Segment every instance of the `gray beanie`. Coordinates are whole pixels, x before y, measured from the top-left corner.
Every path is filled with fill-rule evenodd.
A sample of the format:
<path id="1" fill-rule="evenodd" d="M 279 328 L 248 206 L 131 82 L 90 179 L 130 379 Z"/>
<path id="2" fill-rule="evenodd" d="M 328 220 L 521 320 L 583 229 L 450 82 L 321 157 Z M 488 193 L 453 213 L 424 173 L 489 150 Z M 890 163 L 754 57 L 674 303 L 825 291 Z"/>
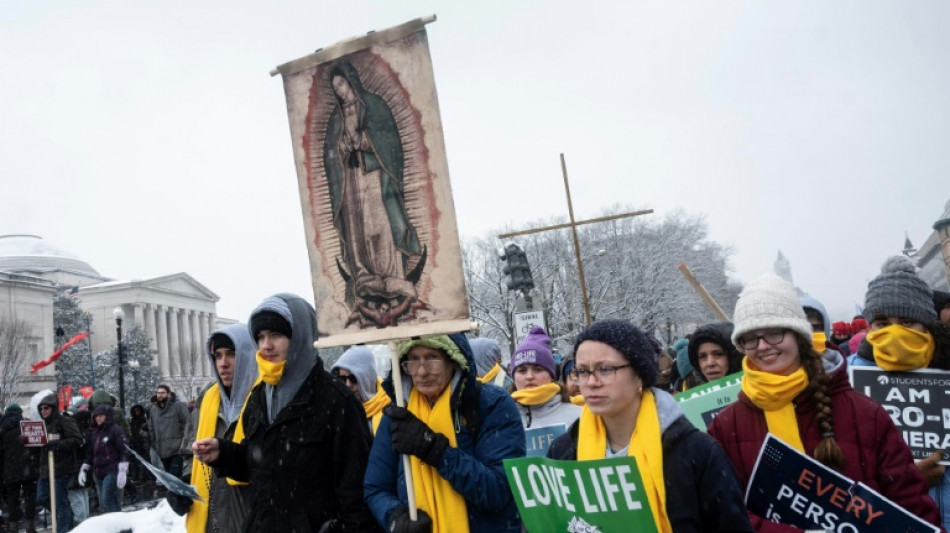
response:
<path id="1" fill-rule="evenodd" d="M 930 328 L 937 319 L 933 301 L 933 291 L 916 273 L 916 267 L 911 259 L 905 256 L 892 256 L 883 263 L 881 274 L 869 282 L 865 299 L 864 316 L 869 323 L 876 317 L 897 317 L 915 320 Z"/>
<path id="2" fill-rule="evenodd" d="M 812 338 L 812 328 L 806 317 L 793 286 L 773 273 L 767 273 L 750 282 L 739 295 L 734 314 L 734 330 L 731 337 L 732 342 L 738 346 L 738 339 L 750 331 L 771 328 L 779 328 L 791 330 L 810 342 Z"/>

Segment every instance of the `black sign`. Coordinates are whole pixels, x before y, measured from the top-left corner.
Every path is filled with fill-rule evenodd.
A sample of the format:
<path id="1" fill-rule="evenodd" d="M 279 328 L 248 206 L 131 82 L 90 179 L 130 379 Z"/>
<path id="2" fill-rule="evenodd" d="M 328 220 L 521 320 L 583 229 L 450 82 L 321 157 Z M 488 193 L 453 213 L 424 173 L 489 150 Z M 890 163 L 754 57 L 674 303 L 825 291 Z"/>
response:
<path id="1" fill-rule="evenodd" d="M 870 397 L 880 404 L 891 417 L 916 460 L 924 459 L 936 451 L 950 449 L 950 372 L 928 369 L 905 372 L 887 372 L 877 367 L 851 367 L 851 379 L 854 389 Z M 950 465 L 950 460 L 945 459 L 941 464 Z"/>

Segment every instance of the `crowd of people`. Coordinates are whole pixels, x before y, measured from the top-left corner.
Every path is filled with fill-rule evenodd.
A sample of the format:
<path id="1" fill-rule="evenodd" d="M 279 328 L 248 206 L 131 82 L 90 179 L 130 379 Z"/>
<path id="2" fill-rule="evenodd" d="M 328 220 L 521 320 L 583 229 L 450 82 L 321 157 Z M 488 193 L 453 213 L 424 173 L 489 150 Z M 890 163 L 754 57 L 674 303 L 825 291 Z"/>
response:
<path id="1" fill-rule="evenodd" d="M 636 463 L 657 532 L 794 532 L 802 530 L 747 510 L 744 497 L 767 433 L 829 468 L 865 485 L 944 532 L 950 523 L 950 476 L 940 464 L 943 449 L 917 463 L 890 416 L 879 404 L 850 386 L 848 367 L 875 366 L 887 371 L 950 369 L 950 294 L 931 291 L 906 258 L 892 258 L 869 284 L 863 315 L 834 323 L 822 303 L 799 295 L 789 283 L 769 273 L 748 283 L 740 295 L 732 321 L 703 324 L 665 349 L 651 334 L 624 320 L 600 320 L 576 333 L 571 356 L 560 357 L 545 329 L 535 326 L 517 346 L 506 365 L 498 341 L 455 334 L 410 339 L 398 345 L 398 364 L 382 372 L 368 346 L 352 346 L 326 367 L 315 347 L 318 321 L 313 307 L 300 297 L 283 293 L 267 298 L 251 313 L 247 324 L 234 324 L 209 335 L 206 352 L 216 373 L 190 411 L 165 384 L 159 387 L 151 407 L 133 406 L 129 423 L 104 390 L 90 398 L 87 431 L 78 417 L 61 414 L 54 395 L 41 400 L 38 412 L 55 438 L 47 449 L 24 448 L 18 437 L 22 408 L 11 403 L 0 422 L 0 463 L 10 532 L 21 519 L 33 532 L 36 505 L 49 506 L 49 480 L 41 455 L 51 448 L 55 457 L 56 512 L 62 532 L 87 515 L 70 490 L 92 483 L 100 512 L 118 512 L 127 481 L 144 479 L 125 450 L 124 443 L 197 489 L 199 501 L 168 491 L 165 496 L 174 511 L 185 516 L 187 532 L 286 531 L 296 532 L 385 531 L 396 533 L 522 531 L 524 527 L 502 461 L 527 456 L 526 431 L 549 428 L 554 436 L 546 457 L 569 462 L 630 456 Z M 716 415 L 705 432 L 689 421 L 673 395 L 724 378 L 742 380 L 738 399 Z"/>

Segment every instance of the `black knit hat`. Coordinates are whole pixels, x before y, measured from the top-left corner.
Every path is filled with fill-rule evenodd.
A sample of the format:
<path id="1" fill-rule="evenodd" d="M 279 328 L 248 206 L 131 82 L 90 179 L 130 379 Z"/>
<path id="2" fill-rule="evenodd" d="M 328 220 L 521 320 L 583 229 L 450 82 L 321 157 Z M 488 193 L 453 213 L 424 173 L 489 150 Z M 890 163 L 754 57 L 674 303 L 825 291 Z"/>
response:
<path id="1" fill-rule="evenodd" d="M 211 338 L 211 352 L 214 353 L 217 349 L 225 348 L 235 350 L 235 345 L 231 337 L 223 333 L 214 333 Z M 269 328 L 260 328 L 264 330 Z"/>
<path id="2" fill-rule="evenodd" d="M 905 256 L 892 256 L 885 261 L 880 275 L 869 282 L 865 300 L 864 316 L 870 324 L 876 317 L 898 317 L 917 321 L 929 327 L 938 319 L 934 309 L 933 292 L 929 287 L 916 273 L 916 267 L 911 259 Z"/>
<path id="3" fill-rule="evenodd" d="M 650 387 L 655 383 L 658 373 L 657 354 L 653 345 L 645 334 L 630 322 L 622 320 L 602 320 L 589 325 L 578 334 L 574 346 L 574 352 L 576 357 L 578 346 L 583 342 L 588 340 L 602 342 L 619 351 L 630 363 L 642 381 L 644 387 Z"/>
<path id="4" fill-rule="evenodd" d="M 292 337 L 292 329 L 290 323 L 278 313 L 267 310 L 263 310 L 251 316 L 250 323 L 253 338 L 256 340 L 259 333 L 263 330 L 267 330 L 280 333 L 290 338 Z"/>

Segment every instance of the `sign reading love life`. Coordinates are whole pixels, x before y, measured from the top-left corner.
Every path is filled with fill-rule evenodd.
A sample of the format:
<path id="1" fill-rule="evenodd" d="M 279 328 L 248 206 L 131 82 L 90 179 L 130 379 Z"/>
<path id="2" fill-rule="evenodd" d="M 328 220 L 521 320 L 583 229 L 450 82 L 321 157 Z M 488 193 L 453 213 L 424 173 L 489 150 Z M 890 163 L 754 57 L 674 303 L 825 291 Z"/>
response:
<path id="1" fill-rule="evenodd" d="M 950 372 L 932 369 L 924 369 L 906 372 L 887 372 L 877 367 L 850 367 L 851 379 L 854 389 L 872 398 L 884 408 L 900 431 L 915 460 L 924 459 L 936 451 L 950 449 Z M 947 455 L 939 464 L 950 465 Z"/>
<path id="2" fill-rule="evenodd" d="M 505 460 L 504 465 L 510 486 L 527 532 L 565 531 L 570 533 L 627 532 L 657 533 L 657 529 L 635 460 L 631 456 L 591 461 L 561 461 L 537 457 Z"/>

